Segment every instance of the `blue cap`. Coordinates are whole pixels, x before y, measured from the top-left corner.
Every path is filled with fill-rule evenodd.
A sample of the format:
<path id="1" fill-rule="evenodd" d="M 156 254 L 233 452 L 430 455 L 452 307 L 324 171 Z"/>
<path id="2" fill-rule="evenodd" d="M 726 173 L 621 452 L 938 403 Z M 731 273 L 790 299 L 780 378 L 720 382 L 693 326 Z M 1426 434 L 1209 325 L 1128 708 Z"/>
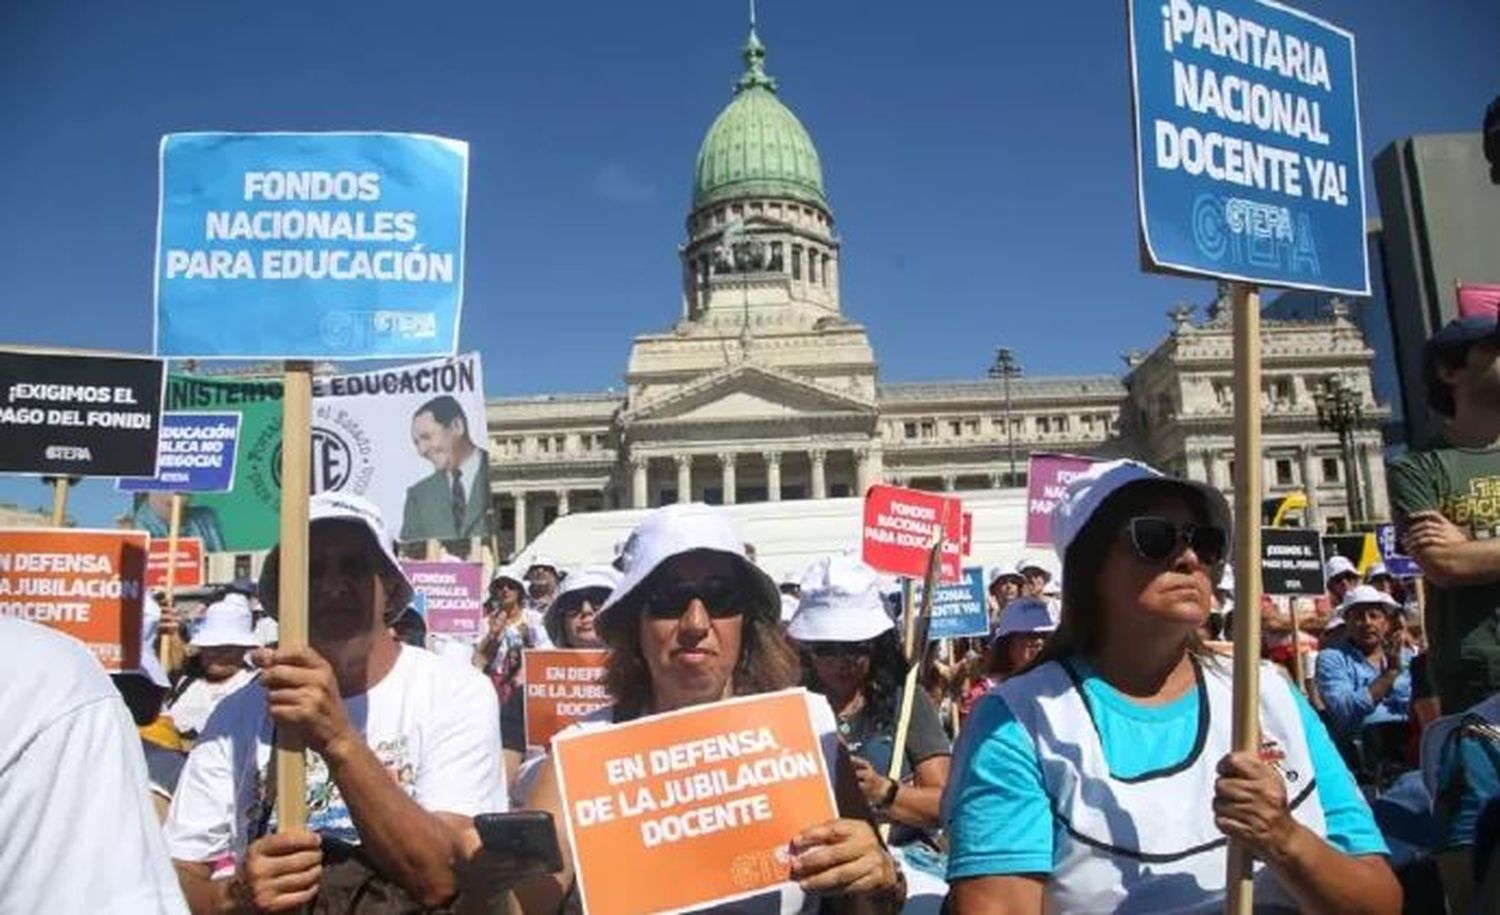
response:
<path id="1" fill-rule="evenodd" d="M 1450 321 L 1428 339 L 1423 350 L 1422 376 L 1428 406 L 1441 415 L 1451 417 L 1456 410 L 1450 386 L 1441 379 L 1438 373 L 1438 359 L 1443 356 L 1452 356 L 1476 342 L 1495 337 L 1497 330 L 1496 316 L 1481 316 L 1475 315 Z"/>

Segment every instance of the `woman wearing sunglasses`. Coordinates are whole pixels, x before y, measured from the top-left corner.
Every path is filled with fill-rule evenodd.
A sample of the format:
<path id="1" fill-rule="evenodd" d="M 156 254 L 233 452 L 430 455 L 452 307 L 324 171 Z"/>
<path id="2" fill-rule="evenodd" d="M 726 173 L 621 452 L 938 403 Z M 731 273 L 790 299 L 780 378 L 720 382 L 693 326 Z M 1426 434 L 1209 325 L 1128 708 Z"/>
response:
<path id="1" fill-rule="evenodd" d="M 725 510 L 701 505 L 671 505 L 650 513 L 632 533 L 622 552 L 624 579 L 593 621 L 611 652 L 604 679 L 615 704 L 587 726 L 598 727 L 737 696 L 773 691 L 799 685 L 801 666 L 779 626 L 780 599 L 776 583 L 745 557 L 743 543 Z M 825 702 L 809 701 L 842 817 L 786 838 L 792 853 L 792 886 L 733 904 L 733 912 L 895 911 L 905 896 L 902 874 L 875 831 L 844 752 L 838 746 L 835 721 Z M 552 813 L 566 864 L 561 873 L 527 882 L 516 893 L 528 915 L 575 909 L 577 902 L 561 803 L 553 767 L 543 766 L 529 806 Z"/>
<path id="2" fill-rule="evenodd" d="M 613 591 L 620 584 L 621 575 L 613 566 L 601 564 L 584 567 L 570 574 L 544 616 L 544 628 L 554 647 L 565 649 L 597 649 L 605 646 L 595 627 L 595 618 Z"/>
<path id="3" fill-rule="evenodd" d="M 911 722 L 903 752 L 902 777 L 895 781 L 888 776 L 906 666 L 894 625 L 885 611 L 876 572 L 854 556 L 837 556 L 818 560 L 805 575 L 799 607 L 787 630 L 804 657 L 804 682 L 810 690 L 825 695 L 837 716 L 839 737 L 849 752 L 862 790 L 873 811 L 890 822 L 924 830 L 937 828 L 941 794 L 947 782 L 951 747 L 934 706 L 924 690 L 915 693 Z"/>
<path id="4" fill-rule="evenodd" d="M 1257 910 L 1321 913 L 1396 913 L 1402 896 L 1368 808 L 1315 714 L 1284 678 L 1263 672 L 1260 698 L 1261 752 L 1231 753 L 1231 663 L 1202 649 L 1197 631 L 1210 610 L 1212 586 L 1229 547 L 1230 511 L 1217 489 L 1165 477 L 1137 461 L 1096 464 L 1070 483 L 1052 518 L 1054 544 L 1063 561 L 1064 611 L 1059 627 L 1032 665 L 980 701 L 960 743 L 944 812 L 950 841 L 949 875 L 955 912 L 1215 912 L 1223 908 L 1228 838 L 1240 841 L 1255 857 Z"/>

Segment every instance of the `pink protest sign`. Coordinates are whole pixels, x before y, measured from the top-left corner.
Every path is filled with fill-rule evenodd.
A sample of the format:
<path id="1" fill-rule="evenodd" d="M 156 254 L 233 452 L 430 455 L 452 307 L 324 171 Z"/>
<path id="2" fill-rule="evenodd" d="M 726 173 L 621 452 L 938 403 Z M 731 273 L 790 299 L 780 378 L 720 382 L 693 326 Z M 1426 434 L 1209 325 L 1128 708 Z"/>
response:
<path id="1" fill-rule="evenodd" d="M 1028 461 L 1026 543 L 1030 547 L 1052 547 L 1051 520 L 1052 511 L 1073 478 L 1095 462 L 1089 458 L 1073 455 L 1042 453 L 1033 453 Z"/>
<path id="2" fill-rule="evenodd" d="M 483 610 L 483 568 L 478 562 L 403 561 L 402 566 L 411 580 L 416 593 L 414 603 L 425 618 L 429 632 L 442 635 L 471 636 L 479 635 Z"/>

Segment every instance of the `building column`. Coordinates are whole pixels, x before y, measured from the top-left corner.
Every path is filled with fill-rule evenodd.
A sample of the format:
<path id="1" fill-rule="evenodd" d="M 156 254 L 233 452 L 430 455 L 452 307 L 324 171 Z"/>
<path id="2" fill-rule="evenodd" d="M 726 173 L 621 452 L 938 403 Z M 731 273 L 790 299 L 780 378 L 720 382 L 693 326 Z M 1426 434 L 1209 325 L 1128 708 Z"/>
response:
<path id="1" fill-rule="evenodd" d="M 857 449 L 855 453 L 856 459 L 856 496 L 863 499 L 865 493 L 872 484 L 870 473 L 871 467 L 870 453 L 869 449 Z"/>
<path id="2" fill-rule="evenodd" d="M 1322 531 L 1319 489 L 1321 481 L 1315 474 L 1315 470 L 1320 469 L 1315 466 L 1315 456 L 1313 446 L 1303 445 L 1299 449 L 1302 485 L 1308 501 L 1306 523 L 1309 528 Z"/>
<path id="3" fill-rule="evenodd" d="M 1213 449 L 1205 448 L 1200 452 L 1203 469 L 1203 481 L 1211 487 L 1217 488 L 1217 455 Z"/>
<path id="4" fill-rule="evenodd" d="M 766 463 L 767 497 L 769 502 L 778 502 L 782 499 L 781 486 L 781 452 L 767 452 L 762 455 Z"/>
<path id="5" fill-rule="evenodd" d="M 527 543 L 527 521 L 526 517 L 527 505 L 527 497 L 525 492 L 515 492 L 514 497 L 515 506 L 514 529 L 515 553 L 519 553 Z"/>
<path id="6" fill-rule="evenodd" d="M 999 489 L 1003 487 L 1005 479 L 1005 473 L 991 473 L 987 475 L 990 489 Z"/>
<path id="7" fill-rule="evenodd" d="M 570 491 L 565 488 L 557 490 L 556 494 L 558 502 L 558 517 L 562 517 L 570 514 L 571 509 L 570 504 Z"/>
<path id="8" fill-rule="evenodd" d="M 1375 482 L 1376 476 L 1375 466 L 1380 460 L 1377 450 L 1371 448 L 1368 442 L 1361 442 L 1356 445 L 1361 472 L 1359 497 L 1361 501 L 1363 519 L 1367 522 L 1375 521 L 1380 514 L 1376 510 Z"/>
<path id="9" fill-rule="evenodd" d="M 732 505 L 736 503 L 736 454 L 732 452 L 726 452 L 718 455 L 721 466 L 722 504 L 727 505 Z"/>
<path id="10" fill-rule="evenodd" d="M 678 454 L 676 458 L 677 476 L 677 500 L 680 505 L 691 501 L 691 475 L 692 455 Z"/>
<path id="11" fill-rule="evenodd" d="M 647 508 L 649 499 L 648 488 L 648 478 L 649 458 L 641 455 L 631 457 L 632 469 L 632 507 L 637 508 Z"/>
<path id="12" fill-rule="evenodd" d="M 951 492 L 955 490 L 956 482 L 956 475 L 952 474 L 943 474 L 941 479 L 943 491 L 947 492 Z"/>
<path id="13" fill-rule="evenodd" d="M 825 468 L 826 454 L 823 450 L 810 450 L 809 455 L 811 462 L 811 485 L 812 489 L 811 498 L 816 499 L 823 499 L 827 497 Z"/>

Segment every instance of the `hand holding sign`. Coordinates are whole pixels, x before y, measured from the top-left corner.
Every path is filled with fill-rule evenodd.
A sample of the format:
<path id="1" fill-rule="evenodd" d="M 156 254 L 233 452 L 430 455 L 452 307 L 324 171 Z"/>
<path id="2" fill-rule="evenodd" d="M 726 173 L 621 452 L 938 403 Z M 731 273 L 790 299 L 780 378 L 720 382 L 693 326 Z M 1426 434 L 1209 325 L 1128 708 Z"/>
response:
<path id="1" fill-rule="evenodd" d="M 277 725 L 300 739 L 300 743 L 327 758 L 335 754 L 342 742 L 362 740 L 351 724 L 332 669 L 328 662 L 311 647 L 260 649 L 250 653 L 251 662 L 262 669 L 261 684 L 266 691 L 269 714 Z"/>
<path id="2" fill-rule="evenodd" d="M 792 842 L 793 860 L 791 874 L 803 890 L 810 893 L 849 894 L 884 892 L 896 886 L 899 880 L 894 861 L 871 826 L 865 821 L 845 818 L 832 821 L 803 831 Z"/>

